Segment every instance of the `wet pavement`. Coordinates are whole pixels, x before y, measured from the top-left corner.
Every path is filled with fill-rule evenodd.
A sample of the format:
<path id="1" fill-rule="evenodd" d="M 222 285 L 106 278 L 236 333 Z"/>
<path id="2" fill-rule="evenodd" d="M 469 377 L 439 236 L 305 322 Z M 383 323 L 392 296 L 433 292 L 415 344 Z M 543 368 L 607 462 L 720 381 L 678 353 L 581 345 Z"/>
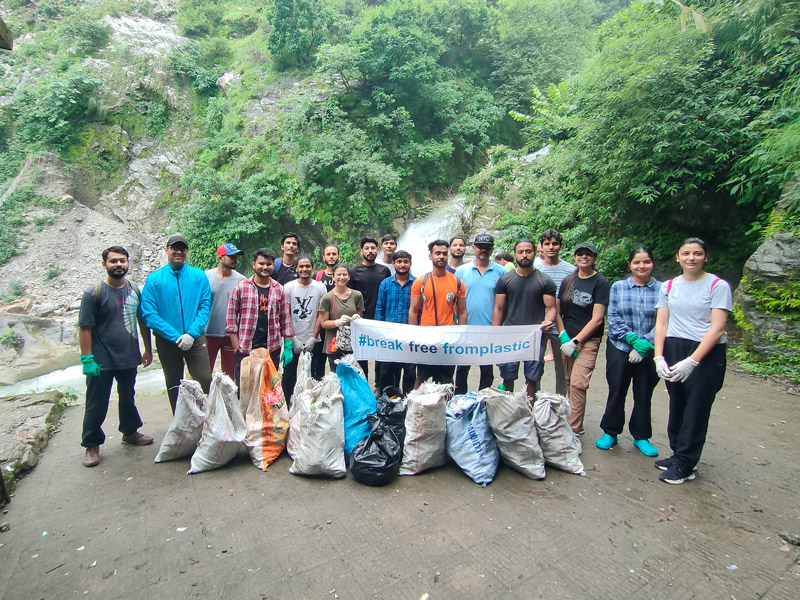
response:
<path id="1" fill-rule="evenodd" d="M 590 388 L 583 459 L 588 472 L 586 478 L 548 469 L 546 481 L 533 481 L 504 466 L 486 489 L 474 484 L 453 464 L 418 476 L 400 477 L 384 488 L 369 488 L 352 481 L 302 478 L 287 473 L 291 462 L 285 454 L 265 472 L 258 471 L 245 455 L 217 471 L 187 476 L 188 459 L 159 465 L 152 462 L 171 417 L 165 394 L 153 394 L 137 399 L 147 432 L 156 436 L 156 444 L 141 448 L 122 445 L 114 427 L 116 404 L 110 409 L 100 467 L 84 469 L 79 444 L 82 406 L 69 408 L 38 467 L 20 483 L 1 520 L 12 527 L 0 536 L 0 599 L 11 600 L 81 598 L 326 598 L 527 598 L 736 598 L 798 599 L 800 592 L 800 547 L 785 543 L 778 534 L 800 534 L 800 452 L 800 399 L 771 383 L 730 372 L 713 410 L 709 437 L 696 479 L 676 487 L 661 483 L 652 462 L 632 446 L 630 437 L 623 433 L 618 446 L 606 452 L 594 448 L 605 398 L 604 374 L 598 370 Z M 654 399 L 654 444 L 663 452 L 666 447 L 666 390 L 660 384 Z"/>

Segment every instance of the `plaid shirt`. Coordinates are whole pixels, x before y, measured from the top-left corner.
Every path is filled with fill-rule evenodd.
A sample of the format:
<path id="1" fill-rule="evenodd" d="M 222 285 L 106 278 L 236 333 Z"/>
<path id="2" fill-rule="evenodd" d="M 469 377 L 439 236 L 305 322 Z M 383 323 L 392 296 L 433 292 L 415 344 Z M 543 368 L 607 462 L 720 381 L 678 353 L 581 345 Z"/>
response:
<path id="1" fill-rule="evenodd" d="M 643 286 L 637 285 L 631 277 L 627 279 L 615 282 L 611 287 L 608 311 L 608 338 L 618 350 L 629 353 L 632 347 L 625 342 L 626 335 L 631 332 L 654 344 L 654 331 L 656 318 L 656 306 L 661 286 L 661 282 L 653 278 Z"/>
<path id="2" fill-rule="evenodd" d="M 402 285 L 397 281 L 396 274 L 382 281 L 379 288 L 374 319 L 380 321 L 407 324 L 411 298 L 411 286 L 416 277 L 410 274 L 406 284 Z"/>
<path id="3" fill-rule="evenodd" d="M 251 278 L 239 282 L 231 293 L 226 314 L 226 332 L 231 333 L 237 333 L 239 337 L 239 344 L 237 349 L 241 354 L 248 355 L 252 348 L 252 342 L 258 321 L 259 311 L 259 289 Z M 267 351 L 272 352 L 280 349 L 282 345 L 282 338 L 292 338 L 294 333 L 291 321 L 290 302 L 281 284 L 271 278 L 268 305 L 268 320 Z"/>

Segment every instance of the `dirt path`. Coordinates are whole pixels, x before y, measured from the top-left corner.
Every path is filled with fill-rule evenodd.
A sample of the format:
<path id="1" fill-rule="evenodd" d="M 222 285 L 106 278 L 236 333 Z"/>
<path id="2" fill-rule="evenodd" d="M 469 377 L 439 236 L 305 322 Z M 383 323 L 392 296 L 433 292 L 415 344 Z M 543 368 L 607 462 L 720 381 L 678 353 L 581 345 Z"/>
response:
<path id="1" fill-rule="evenodd" d="M 709 436 L 697 479 L 677 487 L 658 482 L 658 472 L 622 435 L 619 445 L 607 453 L 594 448 L 605 397 L 603 373 L 598 371 L 590 391 L 583 459 L 589 475 L 580 477 L 549 469 L 545 482 L 534 482 L 503 466 L 491 486 L 477 487 L 453 465 L 420 476 L 399 478 L 387 488 L 366 488 L 349 478 L 339 481 L 304 479 L 288 474 L 289 459 L 284 456 L 264 474 L 243 458 L 216 472 L 187 477 L 187 460 L 157 465 L 151 463 L 170 418 L 165 396 L 154 395 L 139 399 L 146 431 L 157 435 L 156 445 L 144 449 L 122 446 L 112 424 L 99 468 L 82 468 L 79 438 L 82 408 L 71 407 L 38 468 L 22 482 L 1 520 L 10 522 L 12 529 L 0 535 L 0 599 L 81 597 L 114 598 L 422 598 L 609 598 L 761 598 L 795 600 L 800 596 L 800 548 L 783 543 L 779 533 L 800 534 L 799 484 L 800 399 L 767 382 L 731 372 L 714 407 Z M 666 392 L 661 385 L 656 392 L 653 443 L 666 449 Z"/>

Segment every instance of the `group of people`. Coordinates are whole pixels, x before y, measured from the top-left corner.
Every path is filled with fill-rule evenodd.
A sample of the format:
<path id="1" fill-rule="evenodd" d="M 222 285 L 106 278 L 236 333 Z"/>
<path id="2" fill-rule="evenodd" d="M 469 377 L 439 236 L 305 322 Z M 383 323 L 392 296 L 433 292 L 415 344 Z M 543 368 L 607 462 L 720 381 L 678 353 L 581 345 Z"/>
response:
<path id="1" fill-rule="evenodd" d="M 583 435 L 586 398 L 607 320 L 606 375 L 609 391 L 597 447 L 606 451 L 615 445 L 624 428 L 626 396 L 633 385 L 633 408 L 628 426 L 635 446 L 647 457 L 659 456 L 651 441 L 651 397 L 659 379 L 665 379 L 670 398 L 668 434 L 672 456 L 654 462 L 664 482 L 676 484 L 692 479 L 705 441 L 711 406 L 725 376 L 725 323 L 732 306 L 730 285 L 703 269 L 709 255 L 702 239 L 687 238 L 675 255 L 683 274 L 664 283 L 653 278 L 654 261 L 650 249 L 636 248 L 629 257 L 631 276 L 612 285 L 594 268 L 599 251 L 591 241 L 577 244 L 572 263 L 561 258 L 562 237 L 550 228 L 536 241 L 520 238 L 513 247 L 513 257 L 504 252 L 493 257 L 494 239 L 490 234 L 477 234 L 472 241 L 473 261 L 465 262 L 467 240 L 460 236 L 428 244 L 429 271 L 418 278 L 411 274 L 412 256 L 398 247 L 394 235 L 360 240 L 361 263 L 351 268 L 339 262 L 339 250 L 334 244 L 322 248 L 323 269 L 316 270 L 312 256 L 299 254 L 300 237 L 286 232 L 280 243 L 281 257 L 265 247 L 255 252 L 249 279 L 237 272 L 241 252 L 232 242 L 218 246 L 216 268 L 204 272 L 185 263 L 190 243 L 181 235 L 170 236 L 165 247 L 167 265 L 149 275 L 141 290 L 126 278 L 129 255 L 124 248 L 115 245 L 102 252 L 107 277 L 84 292 L 79 319 L 81 359 L 88 382 L 83 430 L 84 465 L 97 466 L 112 382 L 117 380 L 122 443 L 149 445 L 154 439 L 138 431 L 142 424 L 133 399 L 137 367 L 152 362 L 152 330 L 173 413 L 185 368 L 207 394 L 217 356 L 221 357 L 221 369 L 238 383 L 241 361 L 256 348 L 265 348 L 276 366 L 283 366 L 282 386 L 288 402 L 292 398 L 300 353 L 311 352 L 311 376 L 318 380 L 342 355 L 351 352 L 349 324 L 357 318 L 430 327 L 465 325 L 539 327 L 543 333 L 539 359 L 521 361 L 526 393 L 532 397 L 539 389 L 546 361 L 554 363 L 556 392 L 567 396 L 571 407 L 570 425 L 576 434 Z M 407 393 L 429 379 L 454 384 L 456 393 L 466 393 L 470 366 L 375 362 L 375 389 L 397 386 Z M 514 391 L 521 363 L 497 364 L 504 389 Z M 494 365 L 480 365 L 479 388 L 490 387 L 494 382 Z M 142 334 L 144 353 L 139 352 L 137 321 Z M 369 377 L 369 364 L 362 360 L 361 367 Z"/>

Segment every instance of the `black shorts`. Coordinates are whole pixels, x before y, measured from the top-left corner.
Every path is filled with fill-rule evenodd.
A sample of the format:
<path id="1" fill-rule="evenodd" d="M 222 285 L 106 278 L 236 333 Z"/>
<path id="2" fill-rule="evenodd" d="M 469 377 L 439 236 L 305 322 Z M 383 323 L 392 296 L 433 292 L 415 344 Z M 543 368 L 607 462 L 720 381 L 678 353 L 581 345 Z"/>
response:
<path id="1" fill-rule="evenodd" d="M 435 382 L 440 383 L 443 378 L 448 379 L 451 383 L 455 370 L 455 365 L 435 365 L 419 364 L 417 367 L 417 378 L 423 381 L 425 381 L 430 378 Z"/>

